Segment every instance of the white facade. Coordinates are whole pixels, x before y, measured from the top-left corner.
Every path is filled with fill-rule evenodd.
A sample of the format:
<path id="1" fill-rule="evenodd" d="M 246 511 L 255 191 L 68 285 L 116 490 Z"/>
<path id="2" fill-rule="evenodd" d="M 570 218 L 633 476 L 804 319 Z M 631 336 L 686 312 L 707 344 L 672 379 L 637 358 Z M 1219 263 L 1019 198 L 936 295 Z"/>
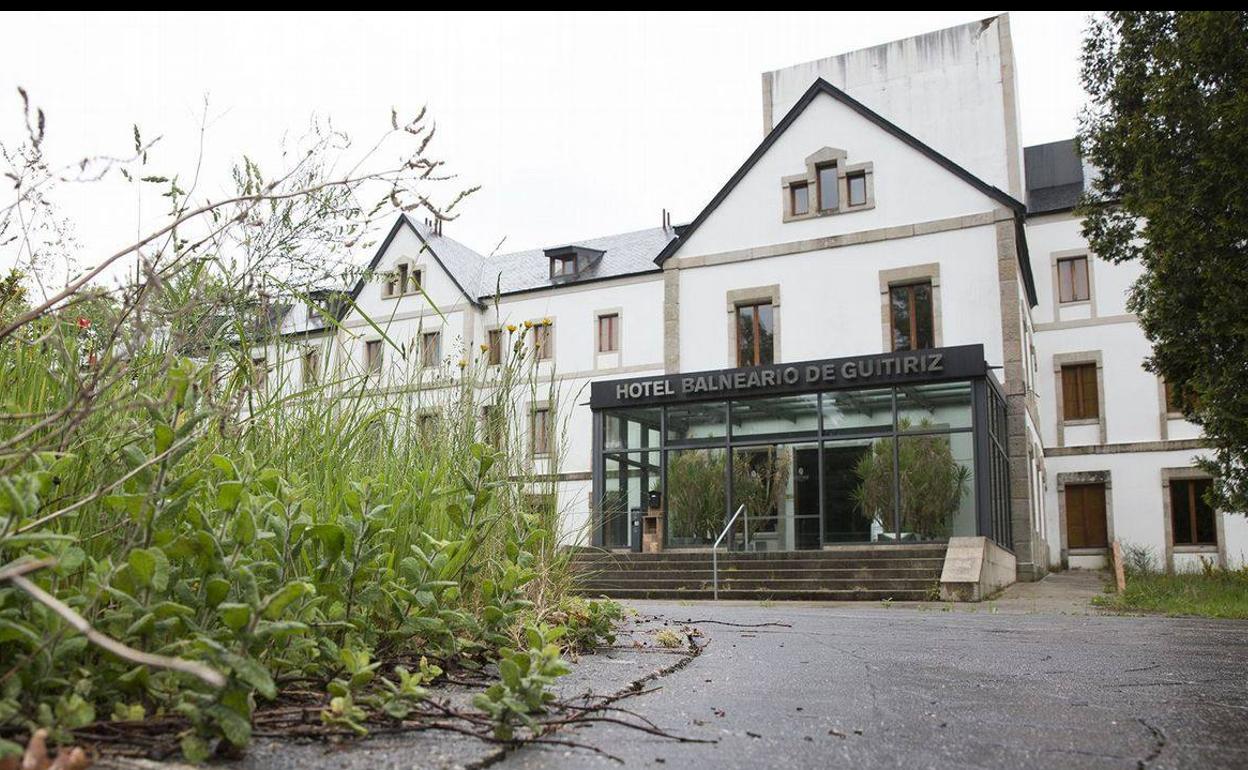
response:
<path id="1" fill-rule="evenodd" d="M 774 362 L 781 363 L 890 351 L 889 286 L 921 278 L 932 283 L 935 347 L 981 343 L 1010 401 L 1011 511 L 1020 577 L 1036 577 L 1053 568 L 1100 565 L 1105 549 L 1069 549 L 1062 497 L 1064 484 L 1098 478 L 1105 483 L 1107 528 L 1124 545 L 1143 546 L 1178 569 L 1198 568 L 1202 557 L 1233 566 L 1245 563 L 1248 527 L 1243 517 L 1218 513 L 1218 545 L 1178 547 L 1168 540 L 1166 479 L 1187 476 L 1202 447 L 1196 427 L 1166 412 L 1162 384 L 1142 367 L 1150 346 L 1124 303 L 1137 268 L 1090 259 L 1089 301 L 1060 303 L 1055 287 L 1057 259 L 1088 251 L 1069 210 L 1027 214 L 1008 19 L 1004 16 L 764 75 L 764 121 L 773 131 L 690 227 L 656 229 L 571 244 L 587 250 L 590 268 L 573 280 L 554 280 L 548 272 L 551 250 L 489 258 L 402 216 L 371 265 L 377 275 L 419 270 L 423 291 L 388 298 L 381 278 L 355 287 L 356 304 L 337 331 L 288 338 L 285 352 L 269 351 L 270 359 L 287 361 L 281 375 L 297 386 L 303 373 L 291 366 L 309 346 L 321 346 L 325 371 L 365 371 L 368 341 L 382 338 L 365 313 L 397 344 L 420 347 L 423 334 L 441 332 L 438 364 L 419 372 L 420 356 L 384 360 L 378 386 L 417 379 L 430 385 L 411 397 L 436 404 L 437 385 L 459 377 L 460 365 L 477 366 L 490 329 L 549 322 L 554 353 L 539 375 L 554 388 L 564 430 L 557 464 L 539 458 L 537 471 L 556 473 L 567 540 L 586 542 L 593 507 L 593 431 L 587 384 L 599 380 L 736 367 L 735 307 L 743 302 L 770 301 L 775 316 Z M 846 172 L 866 175 L 866 200 L 823 215 L 795 215 L 790 188 L 829 159 L 837 164 L 841 197 L 848 195 Z M 1061 361 L 1084 360 L 1099 363 L 1100 421 L 1063 421 L 1059 401 Z M 618 352 L 598 353 L 596 318 L 618 314 Z"/>

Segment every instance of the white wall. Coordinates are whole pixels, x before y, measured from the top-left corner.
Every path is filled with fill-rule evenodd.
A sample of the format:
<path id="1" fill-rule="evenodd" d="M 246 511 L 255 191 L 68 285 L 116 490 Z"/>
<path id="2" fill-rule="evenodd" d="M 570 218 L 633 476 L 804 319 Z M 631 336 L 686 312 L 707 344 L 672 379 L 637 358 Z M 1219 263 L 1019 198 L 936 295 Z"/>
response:
<path id="1" fill-rule="evenodd" d="M 991 211 L 997 206 L 994 201 L 828 94 L 821 94 L 770 148 L 677 253 L 683 258 L 903 225 Z M 875 207 L 871 209 L 784 223 L 782 178 L 806 172 L 805 159 L 826 146 L 847 151 L 846 164 L 873 163 Z"/>
<path id="2" fill-rule="evenodd" d="M 1021 190 L 1010 186 L 1008 164 L 1014 163 L 1016 178 L 1021 178 L 1021 149 L 1018 145 L 1016 103 L 1009 95 L 1016 92 L 1012 68 L 1013 53 L 1004 17 L 995 17 L 832 57 L 790 66 L 764 75 L 764 110 L 770 97 L 772 123 L 778 123 L 816 78 L 823 78 L 995 186 L 1022 199 Z M 1011 131 L 1013 135 L 1013 152 L 1009 152 Z"/>
<path id="3" fill-rule="evenodd" d="M 680 360 L 682 370 L 692 371 L 736 366 L 729 344 L 730 317 L 727 311 L 727 294 L 730 290 L 775 284 L 780 285 L 779 332 L 776 360 L 789 362 L 884 351 L 879 276 L 881 270 L 931 263 L 940 265 L 940 322 L 944 346 L 983 343 L 987 361 L 994 366 L 1002 363 L 1001 319 L 997 277 L 995 232 L 992 226 L 980 227 L 757 260 L 680 270 Z"/>

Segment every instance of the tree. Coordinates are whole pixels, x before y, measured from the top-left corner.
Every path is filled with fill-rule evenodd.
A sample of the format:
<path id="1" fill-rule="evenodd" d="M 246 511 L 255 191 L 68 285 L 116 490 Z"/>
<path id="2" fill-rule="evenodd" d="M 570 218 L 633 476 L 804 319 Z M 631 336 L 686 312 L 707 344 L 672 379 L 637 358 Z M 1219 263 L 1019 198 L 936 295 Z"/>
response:
<path id="1" fill-rule="evenodd" d="M 1200 463 L 1216 477 L 1212 503 L 1222 510 L 1248 511 L 1248 318 L 1243 303 L 1248 294 L 1248 12 L 1116 11 L 1092 21 L 1083 49 L 1082 81 L 1091 101 L 1080 117 L 1079 147 L 1085 160 L 1098 170 L 1078 212 L 1085 217 L 1084 234 L 1095 254 L 1113 263 L 1139 262 L 1144 271 L 1131 290 L 1129 302 L 1154 350 L 1145 367 L 1163 377 L 1178 394 L 1185 416 L 1202 427 L 1214 454 Z"/>
<path id="2" fill-rule="evenodd" d="M 970 478 L 969 469 L 958 462 L 952 452 L 949 436 L 929 434 L 902 437 L 896 456 L 899 470 L 901 532 L 917 535 L 922 539 L 946 538 L 950 531 L 950 520 L 960 507 Z M 893 529 L 894 489 L 894 438 L 875 441 L 870 451 L 861 457 L 855 469 L 861 483 L 852 494 L 859 509 L 874 518 L 879 518 L 885 533 Z M 909 430 L 912 422 L 903 418 L 898 425 L 901 431 Z M 930 429 L 935 425 L 925 418 L 917 428 Z"/>

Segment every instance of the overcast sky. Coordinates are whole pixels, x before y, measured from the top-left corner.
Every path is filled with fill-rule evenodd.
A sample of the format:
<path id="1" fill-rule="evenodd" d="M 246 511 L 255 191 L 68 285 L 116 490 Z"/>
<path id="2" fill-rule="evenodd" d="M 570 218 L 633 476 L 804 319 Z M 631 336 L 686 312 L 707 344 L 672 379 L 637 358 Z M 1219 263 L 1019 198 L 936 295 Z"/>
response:
<path id="1" fill-rule="evenodd" d="M 391 106 L 411 112 L 427 104 L 440 129 L 433 152 L 468 184 L 483 186 L 446 233 L 487 254 L 504 238 L 503 252 L 659 225 L 664 206 L 681 222 L 691 220 L 762 138 L 760 73 L 985 17 L 995 12 L 902 12 L 791 14 L 401 14 L 5 14 L 0 67 L 0 137 L 10 138 L 21 123 L 15 87 L 21 84 L 48 113 L 50 145 L 65 157 L 122 152 L 132 144 L 131 125 L 165 137 L 158 151 L 161 167 L 192 170 L 204 100 L 209 98 L 211 123 L 206 142 L 207 191 L 223 190 L 230 160 L 246 152 L 273 165 L 282 134 L 304 130 L 313 115 L 327 117 L 360 141 L 378 136 L 387 126 Z M 1086 14 L 1013 12 L 1011 22 L 1019 73 L 1023 142 L 1031 144 L 1071 137 L 1083 95 L 1078 84 L 1078 55 Z M 86 266 L 141 227 L 134 199 L 112 193 L 67 197 Z M 0 246 L 0 268 L 13 261 Z"/>

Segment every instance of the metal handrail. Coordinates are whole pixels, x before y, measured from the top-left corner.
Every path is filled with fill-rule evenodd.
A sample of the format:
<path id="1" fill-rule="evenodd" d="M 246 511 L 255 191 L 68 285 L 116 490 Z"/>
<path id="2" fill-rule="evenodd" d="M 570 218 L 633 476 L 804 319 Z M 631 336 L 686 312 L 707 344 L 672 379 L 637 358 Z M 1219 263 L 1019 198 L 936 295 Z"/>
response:
<path id="1" fill-rule="evenodd" d="M 717 550 L 720 544 L 732 528 L 738 517 L 744 515 L 744 527 L 745 546 L 748 550 L 749 543 L 748 516 L 743 503 L 732 516 L 713 544 L 712 549 L 713 573 L 713 599 L 718 600 L 718 579 Z"/>

